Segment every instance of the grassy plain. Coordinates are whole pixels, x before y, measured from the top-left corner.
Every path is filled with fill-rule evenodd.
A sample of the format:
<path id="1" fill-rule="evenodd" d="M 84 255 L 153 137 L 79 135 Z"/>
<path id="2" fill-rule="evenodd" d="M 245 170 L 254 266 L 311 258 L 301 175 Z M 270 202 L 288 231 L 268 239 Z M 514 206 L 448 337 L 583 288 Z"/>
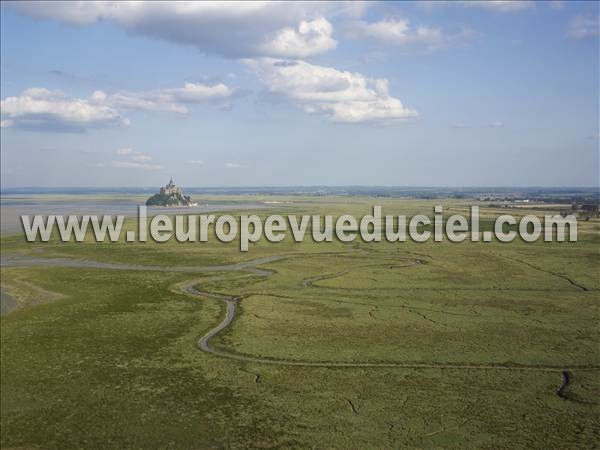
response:
<path id="1" fill-rule="evenodd" d="M 146 271 L 48 267 L 2 267 L 2 287 L 25 306 L 2 317 L 1 448 L 109 448 L 180 449 L 217 448 L 489 448 L 516 447 L 551 448 L 592 448 L 600 439 L 600 372 L 572 369 L 577 366 L 600 366 L 599 304 L 600 230 L 598 222 L 580 222 L 578 243 L 450 243 L 366 243 L 358 240 L 352 243 L 295 243 L 289 238 L 278 244 L 260 241 L 241 254 L 237 241 L 225 245 L 213 238 L 205 243 L 97 243 L 90 239 L 83 243 L 25 243 L 23 236 L 2 236 L 2 255 L 14 254 L 162 266 L 165 271 Z M 424 369 L 291 367 L 234 361 L 199 351 L 196 340 L 223 319 L 225 305 L 216 299 L 196 299 L 172 291 L 174 284 L 196 278 L 200 290 L 241 297 L 234 323 L 211 342 L 214 347 L 244 355 L 295 361 L 328 362 L 422 362 L 440 366 Z M 471 202 L 445 199 L 435 201 L 338 197 L 253 197 L 251 201 L 277 201 L 267 213 L 298 214 L 366 214 L 374 203 L 383 205 L 384 214 L 432 213 L 434 204 L 442 204 L 448 214 L 465 213 Z M 267 277 L 240 272 L 186 273 L 169 271 L 170 267 L 227 264 L 276 254 L 286 258 L 263 265 L 275 273 Z M 555 394 L 562 381 L 561 372 L 443 368 L 443 364 L 458 363 L 565 367 L 573 374 L 564 399 Z M 482 231 L 491 228 L 491 218 L 507 211 L 482 208 Z M 245 198 L 223 198 L 234 203 Z M 267 210 L 251 211 L 265 217 Z M 529 214 L 525 208 L 512 213 Z"/>

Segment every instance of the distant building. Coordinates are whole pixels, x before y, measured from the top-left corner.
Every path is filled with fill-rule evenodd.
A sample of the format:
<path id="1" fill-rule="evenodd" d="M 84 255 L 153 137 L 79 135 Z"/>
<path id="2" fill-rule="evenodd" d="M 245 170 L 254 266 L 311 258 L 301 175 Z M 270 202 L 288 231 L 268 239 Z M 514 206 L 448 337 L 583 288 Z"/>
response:
<path id="1" fill-rule="evenodd" d="M 152 195 L 146 202 L 146 206 L 188 206 L 190 207 L 197 206 L 197 203 L 192 201 L 191 197 L 184 194 L 182 189 L 174 184 L 172 177 L 168 184 L 160 189 L 159 193 Z"/>
<path id="2" fill-rule="evenodd" d="M 166 186 L 160 188 L 160 194 L 163 195 L 170 195 L 183 194 L 182 189 L 178 187 L 174 184 L 172 177 L 169 182 Z"/>

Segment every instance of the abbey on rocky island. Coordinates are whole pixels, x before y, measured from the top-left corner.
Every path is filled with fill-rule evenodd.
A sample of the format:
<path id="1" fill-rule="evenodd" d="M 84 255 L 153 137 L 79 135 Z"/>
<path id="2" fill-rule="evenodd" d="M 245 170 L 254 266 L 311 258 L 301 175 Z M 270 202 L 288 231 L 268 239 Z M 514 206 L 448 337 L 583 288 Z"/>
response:
<path id="1" fill-rule="evenodd" d="M 146 202 L 146 206 L 164 206 L 168 207 L 181 206 L 186 206 L 190 207 L 197 206 L 197 203 L 192 201 L 191 197 L 184 194 L 182 189 L 174 184 L 172 177 L 168 184 L 160 189 L 159 193 L 152 195 Z"/>

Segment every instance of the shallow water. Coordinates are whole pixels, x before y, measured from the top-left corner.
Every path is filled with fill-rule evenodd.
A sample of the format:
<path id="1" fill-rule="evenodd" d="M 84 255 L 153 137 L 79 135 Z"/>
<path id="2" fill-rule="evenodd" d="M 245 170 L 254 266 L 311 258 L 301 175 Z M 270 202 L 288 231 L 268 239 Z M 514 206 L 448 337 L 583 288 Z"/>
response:
<path id="1" fill-rule="evenodd" d="M 113 200 L 109 200 L 91 195 L 80 195 L 64 197 L 49 194 L 47 195 L 9 195 L 0 197 L 0 229 L 2 234 L 8 234 L 23 233 L 21 215 L 27 215 L 32 216 L 38 214 L 45 216 L 49 214 L 64 215 L 81 215 L 85 214 L 98 215 L 123 215 L 127 217 L 137 217 L 139 206 L 143 204 L 143 199 L 138 195 L 123 195 Z M 238 203 L 214 203 L 200 204 L 196 207 L 148 207 L 148 215 L 181 213 L 190 214 L 200 214 L 209 212 L 267 208 L 270 206 L 257 202 L 242 202 Z"/>

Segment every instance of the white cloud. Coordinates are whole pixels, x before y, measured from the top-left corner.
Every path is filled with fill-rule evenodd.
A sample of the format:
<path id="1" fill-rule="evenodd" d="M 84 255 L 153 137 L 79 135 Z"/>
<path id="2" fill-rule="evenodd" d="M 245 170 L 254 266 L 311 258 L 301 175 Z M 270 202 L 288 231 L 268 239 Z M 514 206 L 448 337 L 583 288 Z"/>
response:
<path id="1" fill-rule="evenodd" d="M 139 154 L 135 155 L 132 155 L 130 159 L 132 161 L 141 163 L 151 161 L 152 159 L 149 155 Z"/>
<path id="2" fill-rule="evenodd" d="M 302 58 L 318 53 L 323 53 L 329 50 L 336 48 L 337 43 L 332 37 L 333 28 L 330 22 L 323 17 L 310 21 L 302 21 L 296 29 L 288 27 L 278 31 L 274 37 L 258 47 L 262 54 L 272 56 Z"/>
<path id="3" fill-rule="evenodd" d="M 108 102 L 118 108 L 129 110 L 157 111 L 170 112 L 185 114 L 189 111 L 185 106 L 174 102 L 172 97 L 156 92 L 118 92 L 107 97 Z"/>
<path id="4" fill-rule="evenodd" d="M 123 148 L 115 150 L 115 154 L 126 158 L 111 161 L 111 166 L 117 168 L 128 168 L 148 170 L 158 170 L 162 169 L 162 166 L 151 163 L 152 157 L 139 151 L 137 151 L 131 148 Z"/>
<path id="5" fill-rule="evenodd" d="M 208 85 L 200 83 L 187 83 L 181 88 L 166 89 L 153 91 L 131 92 L 119 92 L 107 96 L 107 95 L 101 92 L 94 94 L 102 97 L 107 103 L 112 105 L 117 108 L 132 110 L 156 111 L 171 112 L 184 114 L 189 112 L 187 105 L 205 103 L 211 103 L 218 106 L 228 105 L 227 101 L 235 94 L 235 90 L 222 83 L 212 85 Z"/>
<path id="6" fill-rule="evenodd" d="M 77 25 L 91 24 L 100 21 L 114 22 L 128 31 L 174 42 L 192 45 L 204 52 L 216 53 L 235 58 L 264 56 L 283 57 L 304 57 L 321 53 L 335 47 L 330 23 L 324 18 L 328 14 L 357 15 L 365 6 L 334 2 L 245 2 L 204 1 L 200 2 L 170 1 L 128 2 L 107 1 L 85 2 L 28 1 L 24 2 L 15 2 L 11 5 L 21 12 L 35 17 L 53 19 Z"/>
<path id="7" fill-rule="evenodd" d="M 211 86 L 199 83 L 185 83 L 183 88 L 165 90 L 165 93 L 171 95 L 176 99 L 183 102 L 201 102 L 230 97 L 235 91 L 222 83 L 219 83 Z"/>
<path id="8" fill-rule="evenodd" d="M 162 169 L 162 166 L 154 164 L 143 163 L 132 161 L 120 161 L 112 161 L 111 166 L 117 168 L 129 168 L 147 170 L 158 170 Z"/>
<path id="9" fill-rule="evenodd" d="M 71 97 L 60 91 L 53 91 L 43 88 L 29 88 L 21 93 L 21 95 L 8 97 L 1 101 L 2 127 L 11 126 L 29 128 L 79 131 L 89 128 L 124 124 L 128 125 L 129 121 L 121 116 L 117 109 L 97 101 L 93 96 L 87 99 Z"/>
<path id="10" fill-rule="evenodd" d="M 494 12 L 508 13 L 526 10 L 535 7 L 535 2 L 531 0 L 454 0 L 448 1 L 435 0 L 431 1 L 422 1 L 417 3 L 420 7 L 431 8 L 437 6 L 451 5 L 454 6 L 461 6 L 467 8 L 475 8 L 482 9 Z"/>
<path id="11" fill-rule="evenodd" d="M 128 125 L 130 121 L 122 116 L 122 112 L 128 110 L 158 111 L 184 114 L 189 112 L 188 106 L 195 104 L 209 104 L 223 109 L 230 106 L 229 101 L 237 93 L 234 89 L 222 83 L 211 85 L 199 83 L 186 83 L 183 87 L 151 91 L 106 93 L 102 91 L 96 91 L 87 99 L 71 97 L 60 91 L 53 91 L 43 88 L 29 88 L 19 96 L 8 97 L 1 102 L 2 120 L 2 127 L 19 127 L 60 131 L 81 131 L 89 128 L 122 124 Z"/>
<path id="12" fill-rule="evenodd" d="M 187 160 L 188 164 L 201 165 L 205 164 L 204 163 L 204 161 L 202 160 Z"/>
<path id="13" fill-rule="evenodd" d="M 494 121 L 489 124 L 489 127 L 495 128 L 499 128 L 504 126 L 504 123 L 500 121 Z"/>
<path id="14" fill-rule="evenodd" d="M 282 96 L 297 104 L 309 113 L 321 113 L 327 115 L 332 121 L 350 123 L 379 122 L 388 122 L 417 116 L 417 111 L 405 108 L 400 101 L 389 93 L 388 80 L 368 78 L 358 73 L 337 70 L 333 68 L 315 65 L 302 61 L 287 61 L 268 58 L 255 60 L 246 60 L 247 65 L 255 71 L 270 93 Z"/>
<path id="15" fill-rule="evenodd" d="M 535 7 L 535 3 L 530 0 L 468 0 L 460 2 L 464 7 L 485 9 L 504 13 L 507 12 L 513 12 L 520 11 Z"/>
<path id="16" fill-rule="evenodd" d="M 427 26 L 412 26 L 407 19 L 387 19 L 375 22 L 356 21 L 347 27 L 350 37 L 361 38 L 372 38 L 390 45 L 403 46 L 415 46 L 424 48 L 428 50 L 433 50 L 443 48 L 455 43 L 466 40 L 474 34 L 470 31 L 466 30 L 456 33 L 451 34 L 443 33 L 441 29 Z"/>
<path id="17" fill-rule="evenodd" d="M 223 165 L 228 168 L 246 168 L 246 166 L 242 165 L 242 164 L 230 162 L 227 162 Z"/>
<path id="18" fill-rule="evenodd" d="M 582 39 L 600 36 L 600 16 L 584 16 L 580 15 L 572 18 L 569 22 L 566 35 L 570 38 L 575 39 Z"/>

